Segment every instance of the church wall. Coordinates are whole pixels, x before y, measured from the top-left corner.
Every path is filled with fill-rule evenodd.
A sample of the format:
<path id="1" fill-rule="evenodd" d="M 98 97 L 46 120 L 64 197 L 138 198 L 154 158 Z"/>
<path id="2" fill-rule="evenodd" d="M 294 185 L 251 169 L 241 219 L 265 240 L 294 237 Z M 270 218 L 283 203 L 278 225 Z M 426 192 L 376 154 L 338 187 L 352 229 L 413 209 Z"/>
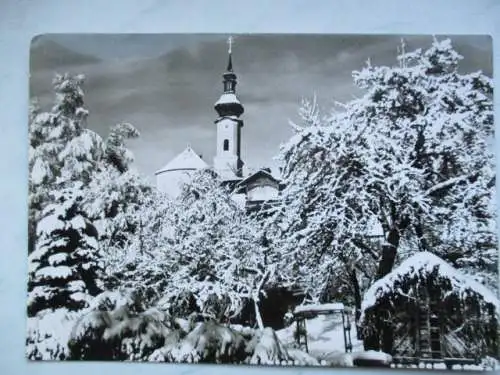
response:
<path id="1" fill-rule="evenodd" d="M 233 171 L 237 170 L 239 157 L 238 153 L 239 143 L 239 123 L 230 119 L 223 119 L 217 123 L 217 151 L 216 156 L 214 159 L 214 166 L 216 170 L 224 170 Z M 224 141 L 228 139 L 228 149 L 224 151 Z"/>
<path id="2" fill-rule="evenodd" d="M 224 156 L 237 156 L 238 152 L 238 128 L 239 126 L 237 122 L 229 119 L 222 119 L 217 125 L 217 155 Z M 224 150 L 224 146 L 223 144 L 225 139 L 229 140 L 229 146 L 228 150 Z"/>
<path id="3" fill-rule="evenodd" d="M 174 198 L 179 196 L 181 192 L 181 185 L 185 183 L 189 182 L 190 179 L 194 170 L 176 170 L 172 171 L 166 171 L 159 174 L 156 177 L 157 186 L 158 190 L 167 194 L 171 197 Z"/>

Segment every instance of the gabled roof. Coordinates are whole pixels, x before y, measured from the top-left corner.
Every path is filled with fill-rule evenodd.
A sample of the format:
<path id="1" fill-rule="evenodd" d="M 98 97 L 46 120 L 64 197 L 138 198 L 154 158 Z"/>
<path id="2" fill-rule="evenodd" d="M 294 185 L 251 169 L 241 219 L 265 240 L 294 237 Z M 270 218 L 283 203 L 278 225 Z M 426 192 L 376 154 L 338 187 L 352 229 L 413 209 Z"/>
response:
<path id="1" fill-rule="evenodd" d="M 271 173 L 266 170 L 262 169 L 258 170 L 258 171 L 251 174 L 241 181 L 237 186 L 237 190 L 239 190 L 249 183 L 250 183 L 260 177 L 263 177 L 268 179 L 276 183 L 279 183 L 279 180 L 274 177 Z"/>
<path id="2" fill-rule="evenodd" d="M 193 150 L 190 146 L 187 146 L 186 149 L 179 154 L 162 168 L 154 174 L 158 174 L 169 171 L 182 170 L 195 170 L 207 168 L 208 164 L 197 154 Z"/>
<path id="3" fill-rule="evenodd" d="M 490 303 L 496 308 L 497 314 L 500 312 L 500 302 L 496 295 L 486 287 L 473 279 L 470 275 L 467 275 L 456 269 L 436 255 L 426 251 L 419 252 L 408 258 L 395 268 L 388 274 L 374 283 L 366 292 L 362 304 L 363 311 L 375 305 L 378 299 L 389 293 L 398 293 L 396 286 L 406 278 L 421 277 L 426 277 L 437 271 L 437 276 L 450 280 L 452 290 L 456 291 L 461 296 L 467 295 L 471 292 L 476 293 L 482 297 L 486 303 Z"/>

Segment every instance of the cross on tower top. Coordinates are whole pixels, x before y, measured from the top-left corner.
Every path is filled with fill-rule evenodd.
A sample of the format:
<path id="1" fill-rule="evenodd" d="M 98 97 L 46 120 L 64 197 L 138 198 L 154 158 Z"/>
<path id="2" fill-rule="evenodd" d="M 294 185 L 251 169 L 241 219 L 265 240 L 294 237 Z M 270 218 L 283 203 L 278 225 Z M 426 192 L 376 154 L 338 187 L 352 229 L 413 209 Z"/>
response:
<path id="1" fill-rule="evenodd" d="M 231 54 L 232 52 L 232 47 L 234 40 L 235 39 L 231 36 L 229 36 L 227 41 L 228 45 L 228 53 Z"/>

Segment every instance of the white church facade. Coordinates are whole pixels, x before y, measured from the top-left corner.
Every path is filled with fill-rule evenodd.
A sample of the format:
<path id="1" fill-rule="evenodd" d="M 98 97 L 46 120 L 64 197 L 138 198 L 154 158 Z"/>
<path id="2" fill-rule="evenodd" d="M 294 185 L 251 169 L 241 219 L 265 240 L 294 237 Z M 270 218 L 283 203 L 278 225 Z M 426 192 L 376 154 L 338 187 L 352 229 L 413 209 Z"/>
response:
<path id="1" fill-rule="evenodd" d="M 212 168 L 219 176 L 224 184 L 232 186 L 234 199 L 249 209 L 262 206 L 263 203 L 275 201 L 278 197 L 279 191 L 281 186 L 278 178 L 272 174 L 270 169 L 265 168 L 245 175 L 244 163 L 241 156 L 241 149 L 243 120 L 240 118 L 244 112 L 244 108 L 237 96 L 236 91 L 237 77 L 233 70 L 231 45 L 232 41 L 230 37 L 229 41 L 228 64 L 223 76 L 223 93 L 213 106 L 218 116 L 215 121 L 216 135 L 215 155 Z M 212 167 L 188 145 L 187 148 L 155 173 L 157 188 L 161 191 L 173 197 L 179 196 L 182 184 L 187 182 L 194 171 Z"/>

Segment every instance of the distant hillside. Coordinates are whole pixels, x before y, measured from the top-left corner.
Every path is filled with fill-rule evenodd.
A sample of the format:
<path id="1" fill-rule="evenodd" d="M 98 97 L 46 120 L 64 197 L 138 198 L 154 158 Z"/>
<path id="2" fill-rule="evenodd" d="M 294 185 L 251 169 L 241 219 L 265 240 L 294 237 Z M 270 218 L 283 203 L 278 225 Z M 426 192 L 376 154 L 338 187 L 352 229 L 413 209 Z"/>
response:
<path id="1" fill-rule="evenodd" d="M 97 63 L 101 60 L 94 56 L 82 54 L 62 46 L 42 35 L 41 37 L 35 38 L 32 42 L 30 53 L 30 70 L 33 71 L 48 69 L 57 69 L 61 67 L 79 65 L 84 65 Z"/>

